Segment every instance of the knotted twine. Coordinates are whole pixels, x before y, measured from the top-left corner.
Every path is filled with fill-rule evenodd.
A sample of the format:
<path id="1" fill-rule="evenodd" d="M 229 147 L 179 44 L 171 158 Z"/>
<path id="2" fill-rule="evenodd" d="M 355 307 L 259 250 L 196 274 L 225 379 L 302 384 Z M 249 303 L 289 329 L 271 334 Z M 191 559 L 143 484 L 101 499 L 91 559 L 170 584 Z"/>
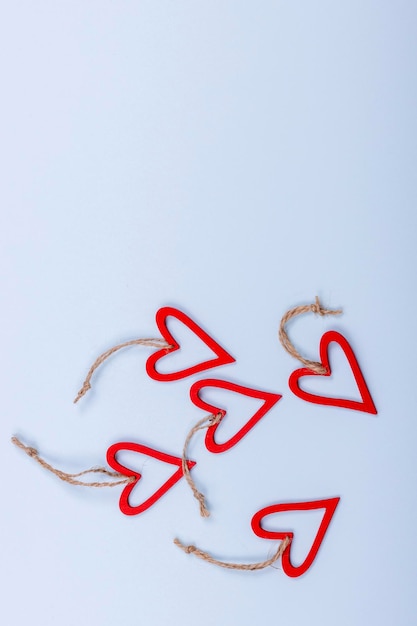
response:
<path id="1" fill-rule="evenodd" d="M 285 329 L 285 326 L 289 320 L 298 315 L 310 312 L 323 316 L 330 315 L 338 315 L 342 313 L 342 309 L 332 310 L 323 308 L 320 303 L 318 296 L 316 296 L 314 304 L 298 306 L 288 311 L 281 319 L 278 336 L 281 343 L 285 350 L 292 356 L 297 359 L 309 369 L 318 374 L 325 374 L 327 370 L 320 362 L 305 359 L 296 349 L 290 340 Z"/>
<path id="2" fill-rule="evenodd" d="M 107 359 L 113 354 L 120 349 L 134 345 L 140 345 L 161 348 L 171 348 L 172 346 L 162 339 L 156 338 L 149 338 L 145 339 L 137 339 L 128 341 L 117 345 L 111 348 L 99 356 L 92 365 L 86 377 L 82 386 L 73 402 L 76 403 L 91 389 L 91 379 L 96 369 Z"/>
<path id="3" fill-rule="evenodd" d="M 105 487 L 113 487 L 118 485 L 131 483 L 135 480 L 135 476 L 127 477 L 120 473 L 111 471 L 103 467 L 95 467 L 73 474 L 64 472 L 54 467 L 41 458 L 38 452 L 35 448 L 27 446 L 21 442 L 18 438 L 14 436 L 10 439 L 12 443 L 22 450 L 44 468 L 52 473 L 65 482 L 73 485 L 100 488 Z M 102 482 L 86 482 L 77 480 L 78 477 L 92 473 L 99 473 L 114 478 L 118 478 L 121 480 Z"/>
<path id="4" fill-rule="evenodd" d="M 291 542 L 291 537 L 286 537 L 279 546 L 275 554 L 271 558 L 264 561 L 250 564 L 244 564 L 221 561 L 214 558 L 208 553 L 199 549 L 193 545 L 184 546 L 178 539 L 174 539 L 174 544 L 188 554 L 192 554 L 205 561 L 223 568 L 244 571 L 255 571 L 260 570 L 272 565 L 281 557 L 287 547 Z"/>
<path id="5" fill-rule="evenodd" d="M 209 415 L 198 421 L 188 434 L 184 444 L 182 456 L 182 467 L 184 476 L 200 506 L 200 515 L 207 518 L 211 515 L 206 505 L 205 496 L 197 488 L 191 476 L 187 461 L 187 450 L 191 439 L 194 435 L 198 431 L 219 423 L 222 418 L 222 413 Z"/>

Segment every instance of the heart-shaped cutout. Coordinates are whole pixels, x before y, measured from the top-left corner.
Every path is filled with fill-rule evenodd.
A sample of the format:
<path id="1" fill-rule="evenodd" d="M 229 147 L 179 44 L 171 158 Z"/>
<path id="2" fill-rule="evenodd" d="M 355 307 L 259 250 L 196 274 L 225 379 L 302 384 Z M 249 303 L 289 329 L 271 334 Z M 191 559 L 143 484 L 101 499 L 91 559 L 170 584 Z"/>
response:
<path id="1" fill-rule="evenodd" d="M 337 497 L 335 498 L 325 499 L 316 501 L 276 504 L 263 508 L 254 515 L 251 522 L 253 532 L 259 537 L 274 540 L 282 540 L 288 537 L 291 539 L 295 536 L 293 532 L 275 531 L 266 530 L 262 525 L 264 518 L 273 514 L 291 511 L 309 511 L 319 509 L 325 510 L 321 523 L 311 547 L 303 563 L 298 566 L 294 566 L 291 561 L 291 542 L 282 554 L 282 564 L 283 570 L 289 577 L 298 577 L 305 573 L 310 567 L 315 559 L 337 506 L 341 498 Z"/>
<path id="2" fill-rule="evenodd" d="M 229 381 L 214 379 L 206 379 L 198 381 L 191 386 L 190 393 L 191 401 L 198 407 L 210 413 L 217 414 L 221 413 L 223 417 L 218 423 L 214 424 L 208 428 L 205 439 L 206 448 L 211 452 L 216 453 L 220 453 L 230 449 L 240 441 L 259 421 L 281 398 L 281 395 L 253 389 L 245 386 L 238 385 Z M 223 409 L 207 403 L 201 399 L 200 392 L 206 387 L 211 387 L 229 390 L 229 391 L 253 398 L 263 400 L 263 404 L 244 425 L 231 437 L 226 441 L 222 443 L 217 443 L 215 438 L 216 432 L 227 412 Z"/>
<path id="3" fill-rule="evenodd" d="M 160 498 L 175 484 L 182 478 L 183 474 L 182 463 L 182 459 L 153 449 L 141 444 L 129 442 L 118 442 L 110 446 L 107 452 L 107 462 L 114 470 L 128 477 L 136 478 L 124 488 L 119 501 L 120 510 L 127 515 L 136 515 L 141 513 L 149 508 Z M 132 491 L 141 478 L 141 474 L 130 469 L 119 463 L 116 458 L 117 453 L 121 451 L 133 451 L 172 465 L 177 468 L 170 478 L 157 489 L 152 495 L 139 505 L 135 506 L 131 506 L 129 502 L 129 497 Z M 190 471 L 196 464 L 196 462 L 187 460 L 187 464 Z"/>
<path id="4" fill-rule="evenodd" d="M 355 355 L 350 345 L 344 336 L 335 331 L 328 331 L 322 336 L 320 344 L 320 358 L 323 365 L 327 371 L 323 374 L 319 374 L 307 368 L 302 368 L 294 371 L 289 378 L 289 386 L 292 392 L 301 399 L 317 404 L 327 405 L 351 409 L 377 415 L 377 411 L 363 375 Z M 310 393 L 300 388 L 299 383 L 299 379 L 306 376 L 323 376 L 328 377 L 332 374 L 329 362 L 328 347 L 331 342 L 337 343 L 342 349 L 349 363 L 362 399 L 361 401 L 355 401 L 343 398 L 336 398 L 318 395 Z"/>
<path id="5" fill-rule="evenodd" d="M 236 360 L 188 316 L 179 310 L 172 307 L 163 307 L 156 312 L 156 322 L 159 330 L 163 337 L 172 347 L 162 349 L 155 352 L 147 359 L 146 366 L 146 370 L 149 376 L 155 380 L 164 382 L 178 380 L 211 368 L 231 363 Z M 167 317 L 173 317 L 180 321 L 189 329 L 215 353 L 215 358 L 207 360 L 181 370 L 168 373 L 161 373 L 156 368 L 156 363 L 163 357 L 180 349 L 180 346 L 169 331 L 167 327 Z"/>

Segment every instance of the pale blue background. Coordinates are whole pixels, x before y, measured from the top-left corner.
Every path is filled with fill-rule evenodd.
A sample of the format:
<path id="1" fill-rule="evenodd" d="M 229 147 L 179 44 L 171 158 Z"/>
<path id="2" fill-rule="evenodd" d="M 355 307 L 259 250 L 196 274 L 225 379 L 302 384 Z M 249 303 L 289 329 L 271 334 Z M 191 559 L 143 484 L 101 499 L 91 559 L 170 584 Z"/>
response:
<path id="1" fill-rule="evenodd" d="M 1 111 L 2 416 L 0 445 L 2 464 L 2 623 L 9 625 L 112 626 L 121 624 L 188 625 L 273 623 L 332 626 L 410 626 L 416 623 L 416 426 L 415 422 L 416 108 L 416 4 L 410 1 L 288 2 L 93 1 L 49 2 L 4 2 L 0 17 Z M 133 337 L 155 335 L 155 310 L 168 303 L 186 310 L 235 355 L 237 364 L 206 373 L 284 394 L 281 402 L 236 449 L 218 457 L 205 451 L 202 437 L 196 438 L 190 453 L 198 462 L 194 477 L 209 497 L 213 518 L 202 521 L 184 480 L 157 505 L 139 518 L 125 518 L 117 508 L 119 490 L 84 491 L 59 482 L 10 445 L 9 437 L 17 432 L 57 466 L 72 472 L 103 462 L 108 445 L 126 437 L 179 455 L 187 431 L 202 414 L 188 402 L 189 379 L 168 386 L 148 380 L 143 366 L 149 350 L 130 350 L 103 367 L 89 398 L 75 408 L 71 402 L 92 360 L 111 345 Z M 323 330 L 333 327 L 345 333 L 356 351 L 379 410 L 378 416 L 309 405 L 292 396 L 285 382 L 297 363 L 281 350 L 276 335 L 280 317 L 289 306 L 311 301 L 318 293 L 326 306 L 344 307 L 344 316 L 334 321 L 307 317 L 292 324 L 292 337 L 314 359 Z M 249 521 L 256 510 L 273 502 L 339 496 L 343 498 L 313 568 L 301 579 L 290 580 L 279 570 L 248 573 L 222 571 L 181 553 L 171 542 L 175 535 L 224 559 L 263 560 L 276 546 L 252 535 Z M 356 393 L 345 373 L 335 383 L 335 392 Z M 294 548 L 302 561 L 301 540 Z"/>

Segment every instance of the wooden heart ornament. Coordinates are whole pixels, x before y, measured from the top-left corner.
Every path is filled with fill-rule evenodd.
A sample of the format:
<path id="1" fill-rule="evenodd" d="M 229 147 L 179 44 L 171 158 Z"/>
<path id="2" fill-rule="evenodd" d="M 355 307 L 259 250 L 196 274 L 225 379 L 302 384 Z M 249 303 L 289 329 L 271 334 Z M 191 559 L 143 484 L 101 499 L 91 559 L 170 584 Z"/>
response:
<path id="1" fill-rule="evenodd" d="M 153 449 L 141 444 L 126 442 L 118 442 L 110 446 L 107 452 L 107 462 L 114 470 L 128 477 L 136 478 L 124 488 L 119 501 L 120 510 L 127 515 L 136 515 L 141 513 L 149 508 L 160 498 L 175 484 L 182 478 L 183 474 L 182 463 L 182 459 Z M 143 502 L 136 506 L 131 506 L 129 502 L 129 497 L 136 484 L 141 480 L 142 476 L 139 472 L 135 472 L 119 463 L 116 458 L 118 452 L 124 450 L 133 451 L 156 459 L 163 462 L 173 465 L 176 469 L 172 476 L 148 498 Z M 186 461 L 190 470 L 197 464 L 193 461 Z"/>
<path id="2" fill-rule="evenodd" d="M 291 542 L 282 554 L 282 567 L 284 572 L 291 577 L 298 577 L 305 573 L 310 567 L 315 559 L 340 499 L 339 497 L 315 501 L 277 504 L 263 508 L 254 515 L 251 522 L 253 532 L 259 537 L 274 540 L 278 539 L 282 540 L 288 537 L 293 540 L 294 533 L 282 531 L 277 532 L 264 529 L 262 523 L 265 517 L 282 512 L 295 511 L 304 511 L 320 509 L 325 509 L 324 515 L 312 545 L 305 559 L 302 564 L 298 566 L 294 566 L 291 561 Z"/>
<path id="3" fill-rule="evenodd" d="M 307 368 L 296 369 L 291 375 L 289 379 L 289 386 L 292 392 L 301 399 L 314 403 L 351 409 L 377 415 L 377 411 L 363 375 L 355 355 L 350 345 L 344 336 L 335 331 L 328 331 L 322 336 L 320 344 L 320 358 L 323 365 L 327 371 L 323 374 L 319 374 Z M 342 349 L 349 363 L 361 396 L 361 401 L 355 401 L 343 398 L 336 398 L 318 395 L 307 392 L 300 388 L 299 383 L 300 378 L 307 376 L 323 376 L 328 377 L 332 374 L 329 362 L 328 349 L 330 343 L 336 342 Z"/>
<path id="4" fill-rule="evenodd" d="M 274 405 L 281 399 L 281 395 L 258 390 L 236 384 L 228 381 L 215 379 L 207 379 L 198 381 L 191 386 L 190 393 L 190 397 L 193 403 L 198 407 L 210 413 L 223 415 L 222 420 L 208 428 L 205 439 L 206 448 L 211 452 L 216 453 L 220 453 L 230 449 L 244 437 Z M 243 427 L 238 430 L 235 434 L 226 441 L 222 443 L 216 442 L 216 433 L 227 412 L 223 409 L 207 403 L 201 399 L 200 394 L 202 390 L 209 387 L 225 389 L 242 395 L 258 399 L 263 400 L 263 404 L 246 423 Z"/>
<path id="5" fill-rule="evenodd" d="M 234 362 L 234 358 L 188 316 L 179 310 L 172 307 L 163 307 L 156 312 L 156 322 L 159 330 L 163 337 L 172 347 L 162 349 L 155 352 L 147 359 L 146 366 L 146 370 L 149 376 L 155 380 L 164 382 L 178 380 L 208 369 Z M 214 352 L 215 357 L 182 370 L 166 373 L 159 372 L 156 368 L 156 363 L 163 357 L 180 349 L 180 346 L 169 331 L 167 327 L 167 317 L 173 317 L 180 321 L 189 329 Z"/>

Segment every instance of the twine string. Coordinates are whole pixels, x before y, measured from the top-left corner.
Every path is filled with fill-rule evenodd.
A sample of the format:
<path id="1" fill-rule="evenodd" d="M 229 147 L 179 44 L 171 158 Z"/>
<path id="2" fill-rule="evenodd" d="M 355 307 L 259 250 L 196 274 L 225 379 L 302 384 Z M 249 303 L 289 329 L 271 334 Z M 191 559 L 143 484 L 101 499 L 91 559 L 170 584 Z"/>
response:
<path id="1" fill-rule="evenodd" d="M 183 545 L 178 539 L 174 539 L 174 544 L 188 554 L 192 554 L 205 561 L 223 568 L 235 570 L 248 571 L 255 571 L 260 570 L 272 565 L 280 558 L 287 547 L 291 542 L 290 538 L 286 537 L 279 546 L 275 554 L 270 558 L 264 561 L 250 564 L 244 564 L 221 561 L 216 559 L 206 552 L 201 550 L 193 545 Z"/>
<path id="2" fill-rule="evenodd" d="M 187 450 L 190 442 L 195 433 L 203 429 L 208 428 L 212 425 L 219 423 L 222 418 L 222 413 L 212 414 L 205 417 L 198 421 L 188 434 L 184 444 L 182 456 L 182 469 L 185 478 L 200 506 L 200 516 L 208 518 L 210 514 L 205 501 L 205 496 L 197 488 L 194 481 L 191 476 L 187 461 Z"/>
<path id="3" fill-rule="evenodd" d="M 299 315 L 310 312 L 323 316 L 330 315 L 338 315 L 342 313 L 342 309 L 333 310 L 323 308 L 320 303 L 318 296 L 316 296 L 314 304 L 298 306 L 286 312 L 281 320 L 279 330 L 279 339 L 282 345 L 287 352 L 302 363 L 309 369 L 318 374 L 325 374 L 327 370 L 320 362 L 310 360 L 303 357 L 296 349 L 290 340 L 286 331 L 285 327 L 289 320 Z"/>
<path id="4" fill-rule="evenodd" d="M 91 389 L 91 379 L 96 369 L 106 360 L 117 351 L 123 348 L 135 345 L 140 345 L 161 348 L 170 348 L 172 346 L 162 339 L 156 338 L 148 338 L 146 339 L 137 339 L 128 341 L 114 346 L 99 356 L 92 365 L 84 381 L 82 386 L 73 402 L 76 403 Z"/>
<path id="5" fill-rule="evenodd" d="M 123 484 L 127 484 L 134 481 L 134 477 L 127 477 L 120 473 L 111 471 L 103 467 L 95 467 L 73 474 L 64 472 L 52 466 L 39 456 L 38 451 L 34 448 L 24 444 L 15 436 L 11 438 L 12 443 L 22 450 L 44 468 L 52 473 L 65 482 L 73 485 L 99 488 L 106 487 L 112 487 Z M 98 473 L 103 474 L 112 478 L 120 478 L 120 480 L 103 482 L 86 482 L 77 480 L 78 477 L 91 473 Z"/>

